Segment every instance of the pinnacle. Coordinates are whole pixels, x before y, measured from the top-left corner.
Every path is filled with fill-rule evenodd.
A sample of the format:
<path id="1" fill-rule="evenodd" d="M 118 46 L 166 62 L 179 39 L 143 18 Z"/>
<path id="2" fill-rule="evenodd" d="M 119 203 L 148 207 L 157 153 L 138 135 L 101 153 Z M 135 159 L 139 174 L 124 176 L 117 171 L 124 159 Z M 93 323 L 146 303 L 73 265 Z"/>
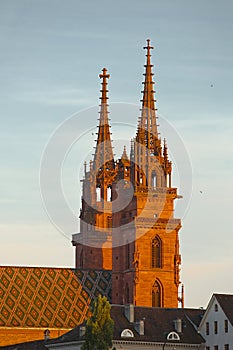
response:
<path id="1" fill-rule="evenodd" d="M 123 151 L 121 158 L 123 160 L 128 160 L 128 156 L 126 150 L 126 146 L 124 146 Z"/>

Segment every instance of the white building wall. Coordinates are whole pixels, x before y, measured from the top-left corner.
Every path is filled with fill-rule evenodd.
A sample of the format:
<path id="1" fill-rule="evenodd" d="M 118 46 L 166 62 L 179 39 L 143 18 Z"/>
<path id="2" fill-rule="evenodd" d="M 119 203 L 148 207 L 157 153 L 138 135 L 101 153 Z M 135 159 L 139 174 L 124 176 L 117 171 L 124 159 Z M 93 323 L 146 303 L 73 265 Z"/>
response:
<path id="1" fill-rule="evenodd" d="M 215 350 L 214 346 L 218 346 L 218 350 L 225 350 L 225 345 L 228 344 L 229 346 L 229 350 L 233 350 L 233 328 L 215 297 L 214 297 L 210 305 L 210 308 L 207 310 L 200 328 L 200 332 L 203 337 L 206 341 L 206 347 L 210 347 L 210 350 Z M 214 322 L 216 321 L 218 325 L 218 329 L 217 334 L 215 334 L 214 327 Z M 225 320 L 228 320 L 228 333 L 225 332 Z M 207 321 L 209 324 L 209 336 L 206 332 L 206 325 Z M 217 304 L 217 309 L 215 308 Z"/>

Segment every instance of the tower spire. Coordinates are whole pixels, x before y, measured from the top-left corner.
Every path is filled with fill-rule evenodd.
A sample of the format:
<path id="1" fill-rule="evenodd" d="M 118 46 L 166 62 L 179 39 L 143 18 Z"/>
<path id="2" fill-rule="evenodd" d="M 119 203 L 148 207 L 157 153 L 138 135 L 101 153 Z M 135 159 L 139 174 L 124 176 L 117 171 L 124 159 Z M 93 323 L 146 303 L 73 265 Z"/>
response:
<path id="1" fill-rule="evenodd" d="M 154 47 L 150 45 L 150 39 L 147 39 L 147 45 L 143 48 L 147 50 L 146 57 L 145 72 L 144 74 L 145 78 L 143 84 L 144 84 L 144 88 L 142 92 L 143 93 L 141 114 L 139 120 L 138 128 L 136 137 L 136 141 L 145 146 L 149 150 L 151 155 L 152 154 L 156 155 L 160 154 L 160 141 L 158 137 L 157 124 L 156 108 L 155 103 L 156 101 L 154 97 L 154 85 L 152 68 L 153 66 L 151 63 L 151 50 Z"/>
<path id="2" fill-rule="evenodd" d="M 107 86 L 107 80 L 111 76 L 107 72 L 107 68 L 103 68 L 102 72 L 99 76 L 102 80 L 102 85 L 101 94 L 100 101 L 101 99 L 100 110 L 100 114 L 98 130 L 97 137 L 97 143 L 94 156 L 93 169 L 103 169 L 106 167 L 113 167 L 114 159 L 112 147 L 111 142 L 111 136 L 108 116 L 109 112 L 108 111 L 108 106 L 107 102 L 108 98 L 107 93 L 108 93 Z"/>
<path id="3" fill-rule="evenodd" d="M 153 65 L 151 63 L 151 50 L 155 48 L 154 47 L 150 45 L 150 39 L 147 39 L 147 44 L 148 45 L 143 48 L 147 50 L 146 57 L 147 57 L 146 61 L 146 64 L 144 65 L 145 69 L 145 74 L 144 72 L 145 79 L 143 83 L 144 85 L 143 96 L 142 103 L 142 107 L 152 109 L 150 110 L 155 110 L 155 105 L 154 92 L 155 92 L 153 88 L 154 86 L 153 75 L 152 69 Z"/>

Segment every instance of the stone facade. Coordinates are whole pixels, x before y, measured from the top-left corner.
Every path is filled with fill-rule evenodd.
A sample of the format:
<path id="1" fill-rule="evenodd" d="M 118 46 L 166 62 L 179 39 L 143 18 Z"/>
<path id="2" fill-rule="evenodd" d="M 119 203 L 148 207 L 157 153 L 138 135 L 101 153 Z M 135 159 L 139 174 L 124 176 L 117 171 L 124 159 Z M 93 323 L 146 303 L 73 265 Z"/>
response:
<path id="1" fill-rule="evenodd" d="M 136 136 L 131 142 L 130 156 L 128 156 L 124 147 L 121 159 L 115 160 L 112 149 L 110 128 L 108 114 L 107 80 L 109 76 L 105 67 L 100 77 L 102 82 L 100 113 L 97 142 L 93 159 L 88 170 L 86 163 L 83 184 L 82 208 L 80 218 L 80 233 L 73 235 L 73 244 L 76 248 L 76 268 L 85 268 L 112 269 L 112 302 L 118 304 L 131 303 L 142 306 L 177 307 L 179 299 L 178 290 L 180 283 L 179 275 L 181 260 L 179 249 L 179 230 L 181 226 L 180 220 L 174 218 L 174 201 L 178 198 L 177 189 L 172 187 L 172 166 L 168 156 L 168 150 L 166 142 L 162 144 L 157 127 L 157 119 L 154 92 L 154 86 L 151 59 L 151 48 L 149 39 L 146 48 L 145 74 L 141 114 L 139 118 Z"/>

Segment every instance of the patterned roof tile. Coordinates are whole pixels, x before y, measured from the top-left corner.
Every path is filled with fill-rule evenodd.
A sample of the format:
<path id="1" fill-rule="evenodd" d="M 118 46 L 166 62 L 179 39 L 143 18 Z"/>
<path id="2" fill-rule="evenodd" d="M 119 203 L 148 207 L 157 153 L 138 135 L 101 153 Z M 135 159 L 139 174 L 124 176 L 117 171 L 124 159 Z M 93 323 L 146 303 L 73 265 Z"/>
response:
<path id="1" fill-rule="evenodd" d="M 108 296 L 110 301 L 111 289 L 111 271 L 88 271 L 65 268 L 24 267 L 1 266 L 0 271 L 0 326 L 5 327 L 12 327 L 16 326 L 25 327 L 36 327 L 65 328 L 70 329 L 81 323 L 87 316 L 90 302 L 99 293 Z"/>

